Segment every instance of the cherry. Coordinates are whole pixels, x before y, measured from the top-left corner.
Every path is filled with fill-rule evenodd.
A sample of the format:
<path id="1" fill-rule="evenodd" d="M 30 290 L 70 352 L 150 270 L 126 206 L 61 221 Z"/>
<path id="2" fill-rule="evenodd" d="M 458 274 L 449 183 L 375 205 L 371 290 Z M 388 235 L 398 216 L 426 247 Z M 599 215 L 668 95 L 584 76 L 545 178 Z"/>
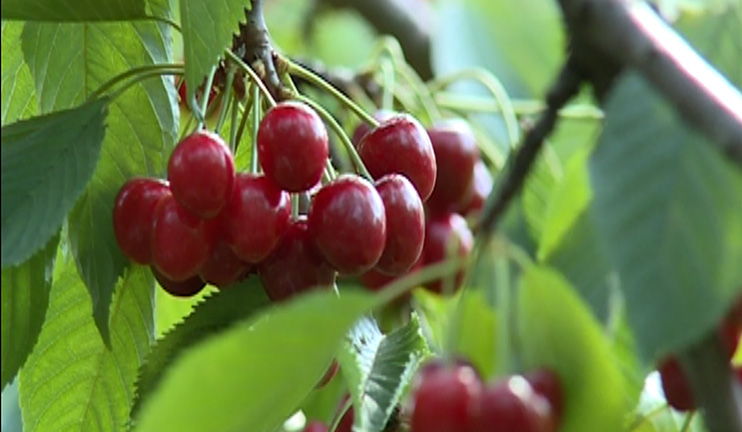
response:
<path id="1" fill-rule="evenodd" d="M 215 217 L 226 204 L 232 190 L 235 174 L 233 157 L 229 149 L 218 135 L 205 131 L 200 131 L 188 136 L 177 145 L 170 158 L 168 166 L 168 176 L 173 195 L 180 205 L 196 216 L 205 219 Z"/>
<path id="2" fill-rule="evenodd" d="M 436 212 L 444 212 L 454 210 L 472 186 L 475 165 L 479 158 L 479 152 L 474 135 L 468 124 L 462 120 L 447 120 L 427 129 L 431 141 L 437 163 L 437 175 L 434 188 L 430 197 L 427 202 L 430 209 Z"/>
<path id="3" fill-rule="evenodd" d="M 230 246 L 224 240 L 219 240 L 210 256 L 200 271 L 200 277 L 206 282 L 220 288 L 226 287 L 239 281 L 250 270 L 250 265 L 245 262 L 235 255 Z"/>
<path id="4" fill-rule="evenodd" d="M 179 102 L 184 106 L 190 109 L 187 99 L 187 90 L 185 78 L 182 77 L 177 80 L 175 84 L 178 90 Z M 212 86 L 209 92 L 208 101 L 208 108 L 212 107 L 214 101 L 218 95 L 215 86 Z M 205 85 L 205 79 L 203 84 L 197 89 L 196 93 L 199 100 L 203 97 L 203 92 Z"/>
<path id="5" fill-rule="evenodd" d="M 560 378 L 550 369 L 542 368 L 530 372 L 524 376 L 536 393 L 544 397 L 550 405 L 553 415 L 557 422 L 562 418 L 563 412 L 563 391 Z"/>
<path id="6" fill-rule="evenodd" d="M 189 297 L 194 295 L 201 291 L 205 287 L 206 283 L 197 275 L 183 281 L 174 281 L 168 278 L 157 270 L 154 266 L 151 266 L 152 273 L 157 281 L 164 290 L 173 296 L 184 297 Z"/>
<path id="7" fill-rule="evenodd" d="M 308 214 L 309 231 L 316 246 L 330 264 L 342 274 L 357 274 L 367 271 L 377 263 L 383 252 L 387 234 L 384 204 L 379 194 L 369 182 L 357 176 L 345 174 L 339 177 L 319 190 L 312 200 Z"/>
<path id="8" fill-rule="evenodd" d="M 670 356 L 661 362 L 658 369 L 664 394 L 669 405 L 679 411 L 687 411 L 694 410 L 696 406 L 694 398 L 688 381 L 676 357 Z"/>
<path id="9" fill-rule="evenodd" d="M 363 122 L 358 125 L 354 131 L 351 139 L 353 143 L 357 146 L 365 135 L 372 130 L 371 126 L 364 122 Z M 373 116 L 377 121 L 382 122 L 389 119 L 395 115 L 395 112 L 388 110 L 381 109 L 375 112 Z"/>
<path id="10" fill-rule="evenodd" d="M 315 389 L 319 389 L 325 386 L 336 376 L 339 369 L 339 365 L 337 361 L 333 360 L 327 370 L 321 378 L 315 387 Z"/>
<path id="11" fill-rule="evenodd" d="M 334 283 L 335 273 L 331 266 L 326 262 L 315 248 L 309 235 L 306 217 L 301 217 L 291 222 L 271 255 L 259 264 L 258 271 L 265 290 L 269 298 L 274 301 L 279 301 L 287 299 L 296 294 L 318 287 L 330 287 Z"/>
<path id="12" fill-rule="evenodd" d="M 338 432 L 352 432 L 352 428 L 354 423 L 354 409 L 352 404 L 342 417 L 335 431 Z M 347 394 L 341 399 L 337 409 L 338 413 L 345 405 L 345 404 L 349 399 L 351 395 Z"/>
<path id="13" fill-rule="evenodd" d="M 232 196 L 219 219 L 221 224 L 224 238 L 239 258 L 249 263 L 257 263 L 265 258 L 276 246 L 281 236 L 287 230 L 291 213 L 291 207 L 289 195 L 280 189 L 264 176 L 246 173 L 239 173 L 236 178 Z"/>
<path id="14" fill-rule="evenodd" d="M 328 432 L 328 427 L 325 423 L 318 421 L 313 421 L 309 423 L 308 423 L 303 430 L 303 432 Z"/>
<path id="15" fill-rule="evenodd" d="M 422 255 L 404 275 L 393 276 L 379 272 L 375 267 L 359 276 L 359 280 L 363 286 L 372 291 L 377 291 L 384 288 L 385 286 L 403 276 L 419 270 L 423 267 L 422 260 L 421 261 Z"/>
<path id="16" fill-rule="evenodd" d="M 469 255 L 473 247 L 473 236 L 463 217 L 455 213 L 450 213 L 433 217 L 428 221 L 423 252 L 424 256 L 423 260 L 425 265 L 445 261 L 448 257 L 449 248 L 453 249 L 459 258 L 464 258 Z M 442 293 L 444 288 L 443 279 L 439 279 L 428 282 L 424 287 L 433 292 Z M 463 270 L 457 273 L 453 282 L 453 291 L 458 290 L 463 282 Z"/>
<path id="17" fill-rule="evenodd" d="M 457 210 L 460 214 L 467 216 L 471 214 L 482 210 L 487 198 L 492 190 L 493 186 L 493 178 L 483 161 L 479 160 L 475 165 L 473 179 L 468 190 L 465 194 L 465 198 L 460 203 Z"/>
<path id="18" fill-rule="evenodd" d="M 742 298 L 740 298 L 734 305 L 722 320 L 717 331 L 723 347 L 729 359 L 731 359 L 736 351 L 742 337 Z"/>
<path id="19" fill-rule="evenodd" d="M 163 197 L 170 194 L 168 183 L 161 180 L 146 178 L 135 178 L 127 181 L 119 191 L 115 200 L 113 215 L 113 224 L 116 240 L 123 253 L 132 260 L 140 264 L 150 264 L 152 260 L 151 240 L 152 236 L 152 220 L 157 205 Z"/>
<path id="20" fill-rule="evenodd" d="M 258 152 L 259 161 L 265 172 L 266 176 L 283 189 L 290 192 L 300 192 L 308 189 L 320 181 L 329 153 L 327 129 L 315 110 L 302 103 L 291 101 L 281 103 L 269 110 L 259 125 L 257 136 Z"/>
<path id="21" fill-rule="evenodd" d="M 449 367 L 433 367 L 422 370 L 418 381 L 412 390 L 412 400 L 410 426 L 410 432 L 458 432 L 470 430 L 471 421 L 475 414 L 473 410 L 482 390 L 481 382 L 471 367 L 454 365 Z"/>
<path id="22" fill-rule="evenodd" d="M 197 275 L 210 256 L 214 247 L 216 238 L 213 224 L 198 218 L 188 212 L 176 202 L 173 196 L 169 194 L 162 198 L 155 211 L 152 235 L 152 246 L 153 262 L 158 271 L 168 278 L 174 281 L 183 281 Z"/>
<path id="23" fill-rule="evenodd" d="M 421 124 L 413 117 L 407 114 L 400 114 L 384 121 L 377 127 L 365 135 L 358 146 L 358 152 L 370 174 L 377 179 L 386 174 L 395 173 L 401 173 L 409 179 L 424 202 L 429 197 L 435 184 L 437 171 L 435 155 L 429 136 Z"/>
<path id="24" fill-rule="evenodd" d="M 546 400 L 533 392 L 531 387 L 526 380 L 519 376 L 515 376 L 494 383 L 485 387 L 481 395 L 470 432 L 514 431 L 523 432 L 555 432 L 555 427 L 550 415 L 550 409 Z"/>
<path id="25" fill-rule="evenodd" d="M 387 224 L 387 237 L 383 252 L 375 268 L 380 272 L 392 275 L 402 274 L 410 269 L 421 255 L 425 236 L 425 221 L 422 201 L 414 188 L 407 178 L 399 174 L 389 174 L 380 178 L 375 185 L 384 205 Z"/>

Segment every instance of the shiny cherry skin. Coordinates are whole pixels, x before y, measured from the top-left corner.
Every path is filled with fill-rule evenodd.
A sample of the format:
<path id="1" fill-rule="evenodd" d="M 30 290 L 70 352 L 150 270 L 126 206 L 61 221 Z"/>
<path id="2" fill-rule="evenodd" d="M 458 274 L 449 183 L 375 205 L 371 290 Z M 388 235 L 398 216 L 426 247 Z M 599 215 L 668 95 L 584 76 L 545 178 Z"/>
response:
<path id="1" fill-rule="evenodd" d="M 234 284 L 242 279 L 249 271 L 250 265 L 236 256 L 229 245 L 224 241 L 219 238 L 213 251 L 199 273 L 200 277 L 206 282 L 219 288 L 223 288 Z"/>
<path id="2" fill-rule="evenodd" d="M 679 411 L 690 411 L 695 409 L 696 405 L 689 382 L 676 357 L 670 355 L 660 363 L 658 370 L 664 394 L 669 405 Z"/>
<path id="3" fill-rule="evenodd" d="M 290 198 L 287 192 L 281 190 L 272 182 L 264 176 L 246 173 L 239 173 L 236 178 L 232 196 L 219 218 L 224 239 L 240 259 L 248 263 L 258 263 L 270 254 L 289 225 L 291 210 Z"/>
<path id="4" fill-rule="evenodd" d="M 487 199 L 492 190 L 494 182 L 491 173 L 483 161 L 479 160 L 475 165 L 474 170 L 474 176 L 469 188 L 465 195 L 464 199 L 458 205 L 457 212 L 465 216 L 468 216 L 482 210 Z"/>
<path id="5" fill-rule="evenodd" d="M 183 281 L 174 281 L 168 278 L 161 273 L 152 265 L 151 269 L 154 276 L 158 283 L 165 291 L 174 296 L 181 297 L 190 297 L 196 295 L 205 287 L 206 283 L 198 276 L 194 276 Z"/>
<path id="6" fill-rule="evenodd" d="M 302 216 L 292 221 L 280 240 L 278 245 L 270 255 L 258 265 L 258 272 L 264 288 L 269 298 L 274 301 L 281 301 L 314 288 L 329 288 L 333 285 L 335 278 L 335 271 L 324 259 L 315 248 L 309 234 L 306 218 Z"/>
<path id="7" fill-rule="evenodd" d="M 257 134 L 258 156 L 266 176 L 282 189 L 291 192 L 301 192 L 309 189 L 321 179 L 329 153 L 327 129 L 316 112 L 305 104 L 293 101 L 281 103 L 270 109 L 260 123 Z"/>
<path id="8" fill-rule="evenodd" d="M 216 229 L 213 223 L 196 217 L 179 205 L 172 195 L 167 195 L 161 199 L 155 212 L 152 239 L 153 264 L 162 275 L 174 281 L 183 281 L 197 275 L 212 253 L 216 240 Z"/>
<path id="9" fill-rule="evenodd" d="M 469 431 L 471 427 L 471 422 L 475 415 L 475 402 L 480 396 L 482 389 L 482 384 L 476 373 L 471 367 L 460 365 L 453 365 L 449 367 L 438 367 L 423 369 L 416 383 L 412 393 L 410 428 L 410 432 L 454 432 Z"/>
<path id="10" fill-rule="evenodd" d="M 358 146 L 360 142 L 365 135 L 373 129 L 368 123 L 362 122 L 355 128 L 351 139 L 354 146 Z M 389 119 L 397 114 L 393 111 L 381 109 L 375 112 L 373 116 L 377 121 L 382 122 Z"/>
<path id="11" fill-rule="evenodd" d="M 169 160 L 168 167 L 168 177 L 173 195 L 178 203 L 194 215 L 200 218 L 206 219 L 215 217 L 226 204 L 231 194 L 235 176 L 234 160 L 231 151 L 219 136 L 207 131 L 198 131 L 183 139 L 175 148 Z"/>
<path id="12" fill-rule="evenodd" d="M 382 199 L 372 184 L 358 176 L 345 174 L 339 177 L 319 190 L 312 200 L 308 214 L 309 231 L 314 243 L 327 261 L 340 273 L 350 275 L 362 273 L 372 268 L 379 260 L 383 252 L 387 234 L 385 209 Z"/>
<path id="13" fill-rule="evenodd" d="M 118 244 L 124 254 L 133 261 L 142 264 L 152 264 L 152 251 L 151 246 L 153 221 L 155 210 L 160 200 L 165 196 L 170 194 L 169 186 L 165 181 L 149 178 L 133 178 L 126 182 L 119 191 L 115 200 L 113 214 L 113 224 L 115 236 Z"/>
<path id="14" fill-rule="evenodd" d="M 328 432 L 328 427 L 325 423 L 318 421 L 312 421 L 307 424 L 303 430 L 303 432 Z"/>
<path id="15" fill-rule="evenodd" d="M 424 256 L 423 260 L 424 264 L 428 265 L 444 261 L 448 258 L 449 243 L 459 258 L 465 258 L 470 254 L 473 247 L 473 236 L 464 218 L 456 213 L 450 213 L 434 216 L 428 222 L 426 228 L 426 236 L 423 251 Z M 443 278 L 426 283 L 425 288 L 433 292 L 443 293 L 444 287 Z M 452 288 L 454 292 L 458 290 L 463 282 L 463 270 L 455 275 Z"/>
<path id="16" fill-rule="evenodd" d="M 523 432 L 557 432 L 551 416 L 550 408 L 546 399 L 535 393 L 528 382 L 520 376 L 514 376 L 487 385 L 481 394 L 470 432 L 514 431 Z"/>
<path id="17" fill-rule="evenodd" d="M 421 124 L 413 117 L 407 114 L 398 114 L 385 121 L 364 136 L 358 146 L 358 152 L 370 174 L 376 179 L 386 174 L 397 173 L 405 175 L 411 182 L 417 191 L 422 201 L 427 200 L 433 189 L 436 179 L 437 168 L 435 156 L 429 136 Z"/>
<path id="18" fill-rule="evenodd" d="M 563 404 L 564 398 L 560 377 L 553 371 L 546 368 L 541 368 L 529 372 L 524 376 L 531 386 L 534 392 L 544 397 L 548 402 L 556 422 L 560 421 L 563 415 Z"/>
<path id="19" fill-rule="evenodd" d="M 384 250 L 375 268 L 379 271 L 390 275 L 400 275 L 411 269 L 421 255 L 425 237 L 425 218 L 423 204 L 417 192 L 407 178 L 400 174 L 388 174 L 376 181 L 375 186 L 384 205 L 387 224 L 387 235 Z"/>
<path id="20" fill-rule="evenodd" d="M 479 159 L 479 152 L 474 135 L 468 123 L 462 120 L 456 119 L 443 121 L 428 129 L 428 134 L 431 141 L 437 163 L 437 176 L 433 191 L 427 202 L 428 207 L 435 212 L 442 212 L 453 211 L 472 188 L 475 164 Z"/>

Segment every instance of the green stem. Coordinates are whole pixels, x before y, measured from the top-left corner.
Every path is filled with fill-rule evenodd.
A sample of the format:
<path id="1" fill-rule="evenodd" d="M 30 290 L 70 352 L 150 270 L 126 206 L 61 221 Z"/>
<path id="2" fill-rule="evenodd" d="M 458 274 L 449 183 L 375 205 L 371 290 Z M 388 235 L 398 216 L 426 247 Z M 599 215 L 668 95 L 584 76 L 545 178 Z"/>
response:
<path id="1" fill-rule="evenodd" d="M 246 64 L 235 54 L 228 49 L 225 52 L 228 57 L 233 61 L 243 70 L 247 73 L 251 81 L 257 86 L 268 102 L 271 107 L 276 106 L 276 102 L 272 95 L 263 82 L 253 69 Z"/>
<path id="2" fill-rule="evenodd" d="M 340 410 L 338 410 L 337 414 L 333 419 L 327 432 L 335 432 L 337 429 L 341 420 L 342 420 L 351 407 L 352 405 L 352 397 L 349 397 L 344 403 Z"/>
<path id="3" fill-rule="evenodd" d="M 237 151 L 242 140 L 242 137 L 246 128 L 248 116 L 250 111 L 248 108 L 250 105 L 251 99 L 248 99 L 248 103 L 246 104 L 241 117 L 238 130 L 235 138 L 235 142 L 234 155 L 236 156 Z"/>
<path id="4" fill-rule="evenodd" d="M 638 415 L 637 417 L 627 429 L 627 432 L 633 432 L 635 431 L 646 422 L 668 409 L 670 405 L 663 404 L 654 408 L 647 413 Z"/>
<path id="5" fill-rule="evenodd" d="M 298 76 L 321 89 L 327 92 L 352 111 L 360 118 L 374 128 L 379 125 L 378 121 L 365 111 L 362 108 L 320 77 L 313 72 L 287 59 L 285 61 L 288 66 L 288 73 Z"/>
<path id="6" fill-rule="evenodd" d="M 393 110 L 395 79 L 393 65 L 390 59 L 384 58 L 381 63 L 381 69 L 383 84 L 382 103 L 381 108 L 389 111 Z"/>
<path id="7" fill-rule="evenodd" d="M 501 106 L 490 98 L 486 98 L 474 96 L 467 96 L 446 92 L 438 92 L 435 96 L 436 103 L 442 108 L 473 113 L 498 114 L 502 113 Z M 598 108 L 592 105 L 586 104 L 572 104 L 558 111 L 560 117 L 573 120 L 582 120 L 591 121 L 602 120 L 605 114 Z M 511 103 L 516 116 L 527 116 L 538 115 L 542 113 L 546 110 L 546 105 L 542 101 L 532 100 L 512 100 Z"/>
<path id="8" fill-rule="evenodd" d="M 393 301 L 411 289 L 424 284 L 430 281 L 450 276 L 456 273 L 469 264 L 470 258 L 461 258 L 458 257 L 438 263 L 429 265 L 418 271 L 406 275 L 395 280 L 386 286 L 377 295 L 377 305 L 387 304 Z"/>
<path id="9" fill-rule="evenodd" d="M 322 106 L 310 99 L 302 95 L 297 95 L 297 99 L 312 107 L 323 119 L 335 133 L 342 143 L 352 160 L 357 172 L 371 182 L 374 181 L 357 152 L 350 139 L 342 128 L 337 122 Z"/>
<path id="10" fill-rule="evenodd" d="M 437 119 L 441 119 L 441 114 L 433 98 L 430 90 L 414 70 L 404 61 L 394 63 L 398 74 L 407 81 L 414 91 L 418 98 L 429 123 L 433 123 Z"/>
<path id="11" fill-rule="evenodd" d="M 216 125 L 215 130 L 218 133 L 222 127 L 226 119 L 226 115 L 231 105 L 232 101 L 232 89 L 235 72 L 234 67 L 230 64 L 227 71 L 225 92 L 223 98 L 225 101 L 220 112 Z"/>
<path id="12" fill-rule="evenodd" d="M 680 430 L 680 432 L 686 432 L 690 430 L 690 426 L 695 414 L 695 410 L 686 414 L 683 424 Z"/>
<path id="13" fill-rule="evenodd" d="M 450 75 L 437 79 L 430 83 L 431 92 L 442 89 L 454 82 L 464 80 L 472 80 L 480 83 L 489 91 L 500 106 L 502 111 L 502 116 L 505 122 L 511 147 L 515 147 L 519 140 L 519 131 L 517 119 L 509 97 L 502 83 L 495 77 L 485 70 L 477 68 L 458 71 Z"/>
<path id="14" fill-rule="evenodd" d="M 182 75 L 184 71 L 183 65 L 174 64 L 157 64 L 138 67 L 133 68 L 110 79 L 103 84 L 87 98 L 90 100 L 96 99 L 116 85 L 132 77 L 139 76 L 134 82 L 135 84 L 145 78 L 162 75 Z M 127 88 L 134 84 L 128 83 Z"/>
<path id="15" fill-rule="evenodd" d="M 259 166 L 257 139 L 257 134 L 260 122 L 261 103 L 260 96 L 260 91 L 258 87 L 254 85 L 252 88 L 252 92 L 251 96 L 252 100 L 252 107 L 251 109 L 253 122 L 252 125 L 252 136 L 251 159 L 250 172 L 254 174 L 258 172 Z"/>
<path id="16" fill-rule="evenodd" d="M 202 94 L 202 99 L 200 109 L 200 113 L 203 113 L 203 119 L 197 117 L 199 121 L 198 129 L 200 129 L 205 126 L 205 118 L 207 114 L 208 108 L 209 97 L 211 93 L 211 89 L 213 82 L 214 77 L 217 67 L 213 66 L 210 71 L 207 77 Z"/>
<path id="17" fill-rule="evenodd" d="M 238 96 L 235 93 L 232 98 L 232 105 L 230 127 L 230 135 L 229 142 L 231 151 L 232 149 L 232 154 L 236 155 L 237 148 L 238 144 L 237 139 L 238 121 L 238 117 L 240 109 Z"/>

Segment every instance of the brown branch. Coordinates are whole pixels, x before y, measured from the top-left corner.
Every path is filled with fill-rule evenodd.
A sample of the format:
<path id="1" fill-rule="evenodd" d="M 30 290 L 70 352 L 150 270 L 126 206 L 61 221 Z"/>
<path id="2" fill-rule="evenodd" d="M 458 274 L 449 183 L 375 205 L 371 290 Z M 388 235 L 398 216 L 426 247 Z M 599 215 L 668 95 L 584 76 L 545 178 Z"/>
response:
<path id="1" fill-rule="evenodd" d="M 635 68 L 674 106 L 684 119 L 701 131 L 733 162 L 742 165 L 742 94 L 701 57 L 643 1 L 627 0 L 558 0 L 562 8 L 573 46 L 583 68 L 592 71 L 591 81 L 600 84 L 601 73 L 598 69 L 608 63 Z M 581 50 L 587 50 L 588 54 L 581 55 Z"/>
<path id="2" fill-rule="evenodd" d="M 411 11 L 404 6 L 400 0 L 321 0 L 327 5 L 340 8 L 350 8 L 355 10 L 362 16 L 376 29 L 378 33 L 391 35 L 399 41 L 407 61 L 424 80 L 432 78 L 431 54 L 429 24 L 424 18 L 430 13 L 427 2 L 420 1 L 416 11 Z"/>

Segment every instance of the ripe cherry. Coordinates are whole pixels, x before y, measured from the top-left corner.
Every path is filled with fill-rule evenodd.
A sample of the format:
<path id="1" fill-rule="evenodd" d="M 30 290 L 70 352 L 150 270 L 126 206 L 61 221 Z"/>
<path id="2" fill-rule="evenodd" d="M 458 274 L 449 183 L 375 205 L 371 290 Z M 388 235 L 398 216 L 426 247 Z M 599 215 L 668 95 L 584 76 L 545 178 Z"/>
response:
<path id="1" fill-rule="evenodd" d="M 368 270 L 377 263 L 383 252 L 387 233 L 384 203 L 375 188 L 367 181 L 357 176 L 345 174 L 339 177 L 319 190 L 313 199 L 308 214 L 309 231 L 317 248 L 331 265 L 341 273 L 348 274 L 358 274 Z"/>
<path id="2" fill-rule="evenodd" d="M 303 430 L 303 432 L 326 432 L 328 431 L 328 427 L 325 423 L 318 421 L 313 421 L 309 423 L 308 423 Z"/>
<path id="3" fill-rule="evenodd" d="M 342 417 L 335 431 L 338 432 L 352 432 L 353 422 L 354 424 L 354 409 L 352 404 Z M 345 405 L 351 396 L 347 393 L 341 400 L 337 408 L 338 413 Z"/>
<path id="4" fill-rule="evenodd" d="M 431 141 L 437 163 L 437 175 L 433 191 L 427 203 L 430 209 L 436 212 L 454 211 L 472 186 L 475 165 L 479 158 L 479 152 L 474 135 L 468 124 L 462 120 L 447 120 L 427 129 Z"/>
<path id="5" fill-rule="evenodd" d="M 524 432 L 555 432 L 555 427 L 550 415 L 550 409 L 547 401 L 539 395 L 534 393 L 528 382 L 520 376 L 515 376 L 486 386 L 479 400 L 471 432 L 513 431 Z"/>
<path id="6" fill-rule="evenodd" d="M 151 240 L 152 236 L 152 222 L 157 205 L 162 197 L 171 194 L 167 183 L 161 180 L 147 178 L 135 178 L 126 182 L 119 191 L 115 201 L 113 213 L 113 224 L 116 240 L 123 253 L 132 260 L 140 264 L 150 264 L 152 260 Z"/>
<path id="7" fill-rule="evenodd" d="M 425 219 L 422 201 L 414 188 L 407 178 L 399 174 L 388 174 L 376 181 L 375 185 L 384 205 L 387 224 L 387 236 L 383 252 L 375 268 L 379 271 L 391 275 L 400 275 L 409 270 L 418 260 L 421 254 L 425 237 Z"/>
<path id="8" fill-rule="evenodd" d="M 464 218 L 456 213 L 435 216 L 428 221 L 425 242 L 423 250 L 423 261 L 425 265 L 441 262 L 448 258 L 449 249 L 455 253 L 454 257 L 465 258 L 470 254 L 473 247 L 473 236 Z M 432 292 L 443 293 L 445 279 L 439 279 L 427 283 L 426 288 Z M 463 270 L 456 274 L 451 288 L 454 292 L 460 288 L 463 281 Z"/>
<path id="9" fill-rule="evenodd" d="M 305 104 L 297 102 L 282 102 L 268 111 L 259 126 L 257 135 L 258 157 L 267 177 L 284 190 L 291 192 L 299 192 L 307 190 L 320 181 L 329 153 L 327 129 L 316 112 Z"/>
<path id="10" fill-rule="evenodd" d="M 482 384 L 473 369 L 467 366 L 453 365 L 449 367 L 435 367 L 422 370 L 412 392 L 412 400 L 410 426 L 410 432 L 458 432 L 470 430 L 471 422 L 475 415 L 475 402 L 480 396 L 482 389 Z"/>
<path id="11" fill-rule="evenodd" d="M 222 210 L 231 194 L 234 181 L 235 173 L 233 157 L 229 149 L 218 135 L 205 131 L 200 131 L 188 136 L 177 145 L 170 158 L 168 166 L 168 177 L 173 195 L 180 205 L 197 217 L 205 219 L 214 217 Z"/>
<path id="12" fill-rule="evenodd" d="M 335 278 L 335 272 L 332 268 L 322 257 L 316 249 L 309 235 L 306 218 L 302 217 L 291 222 L 271 255 L 259 264 L 258 271 L 265 290 L 269 298 L 274 301 L 279 301 L 287 299 L 294 295 L 319 287 L 331 288 Z"/>
<path id="13" fill-rule="evenodd" d="M 524 376 L 536 393 L 544 397 L 550 405 L 554 417 L 557 422 L 562 418 L 563 412 L 563 391 L 560 378 L 550 369 L 542 368 L 530 372 Z"/>
<path id="14" fill-rule="evenodd" d="M 401 114 L 390 118 L 365 135 L 358 146 L 358 152 L 370 174 L 376 179 L 386 174 L 395 173 L 401 173 L 409 179 L 424 202 L 431 195 L 436 179 L 436 159 L 429 136 L 421 124 L 411 116 L 406 114 Z"/>
<path id="15" fill-rule="evenodd" d="M 226 287 L 237 282 L 246 275 L 251 266 L 235 255 L 230 246 L 224 241 L 220 239 L 217 243 L 209 258 L 202 267 L 199 276 L 206 282 L 220 288 Z"/>
<path id="16" fill-rule="evenodd" d="M 288 193 L 281 190 L 264 176 L 245 173 L 239 173 L 236 178 L 232 196 L 219 219 L 225 241 L 230 245 L 237 256 L 248 263 L 257 263 L 265 258 L 275 247 L 288 226 L 291 212 L 290 199 Z"/>
<path id="17" fill-rule="evenodd" d="M 742 337 L 742 298 L 740 298 L 734 305 L 722 320 L 717 331 L 723 347 L 729 359 L 731 359 L 736 351 Z"/>
<path id="18" fill-rule="evenodd" d="M 690 385 L 676 357 L 670 356 L 661 362 L 658 369 L 664 394 L 669 405 L 679 411 L 687 411 L 694 410 L 696 406 Z"/>
<path id="19" fill-rule="evenodd" d="M 168 278 L 161 273 L 152 265 L 151 270 L 156 280 L 165 291 L 174 296 L 183 297 L 190 297 L 200 292 L 205 287 L 206 283 L 198 276 L 194 276 L 183 281 L 174 281 Z"/>
<path id="20" fill-rule="evenodd" d="M 358 146 L 360 142 L 365 135 L 373 129 L 366 122 L 361 122 L 356 128 L 353 133 L 352 137 L 352 141 L 355 146 Z M 395 112 L 387 110 L 382 109 L 375 112 L 373 116 L 377 121 L 382 122 L 389 119 L 395 115 Z"/>
<path id="21" fill-rule="evenodd" d="M 213 223 L 196 217 L 187 211 L 176 202 L 172 195 L 167 195 L 161 199 L 154 216 L 152 239 L 153 262 L 158 271 L 168 278 L 174 281 L 183 281 L 197 275 L 210 256 L 215 245 L 216 231 Z"/>
<path id="22" fill-rule="evenodd" d="M 336 359 L 332 361 L 332 362 L 315 387 L 315 389 L 319 389 L 327 385 L 337 374 L 339 369 L 339 365 Z"/>
<path id="23" fill-rule="evenodd" d="M 474 170 L 474 176 L 469 188 L 465 194 L 465 198 L 460 203 L 456 211 L 461 214 L 467 216 L 471 214 L 482 210 L 487 198 L 492 190 L 493 186 L 493 178 L 483 161 L 479 160 L 475 165 Z"/>

